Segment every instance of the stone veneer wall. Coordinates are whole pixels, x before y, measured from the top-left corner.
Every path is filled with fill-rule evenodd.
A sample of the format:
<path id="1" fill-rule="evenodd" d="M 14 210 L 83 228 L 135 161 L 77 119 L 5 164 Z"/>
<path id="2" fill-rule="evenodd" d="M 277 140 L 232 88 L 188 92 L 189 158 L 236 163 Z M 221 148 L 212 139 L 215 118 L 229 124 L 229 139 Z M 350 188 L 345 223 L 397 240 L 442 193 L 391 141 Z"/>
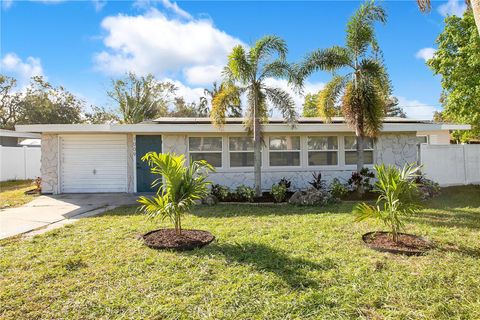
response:
<path id="1" fill-rule="evenodd" d="M 55 194 L 58 193 L 58 135 L 54 134 L 42 134 L 41 153 L 41 170 L 42 184 L 42 193 L 51 193 Z"/>
<path id="2" fill-rule="evenodd" d="M 417 141 L 415 131 L 410 133 L 390 133 L 382 134 L 377 140 L 375 144 L 376 159 L 376 163 L 380 164 L 382 163 L 395 165 L 400 167 L 407 163 L 417 162 Z"/>

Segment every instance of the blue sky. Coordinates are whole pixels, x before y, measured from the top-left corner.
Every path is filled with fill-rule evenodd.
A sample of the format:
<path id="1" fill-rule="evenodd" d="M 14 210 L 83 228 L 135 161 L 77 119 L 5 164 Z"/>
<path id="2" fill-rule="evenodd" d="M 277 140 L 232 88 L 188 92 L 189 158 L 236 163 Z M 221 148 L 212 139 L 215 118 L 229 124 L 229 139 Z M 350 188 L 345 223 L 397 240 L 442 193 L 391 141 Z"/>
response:
<path id="1" fill-rule="evenodd" d="M 93 104 L 107 106 L 112 105 L 105 93 L 112 77 L 118 77 L 130 70 L 139 73 L 154 73 L 158 79 L 166 79 L 176 82 L 179 94 L 192 101 L 196 100 L 213 81 L 219 79 L 219 72 L 231 47 L 239 43 L 249 45 L 265 34 L 275 34 L 287 40 L 290 61 L 298 61 L 313 49 L 343 44 L 346 22 L 361 2 L 355 1 L 243 1 L 182 1 L 175 3 L 168 0 L 146 1 L 63 1 L 59 0 L 29 1 L 2 0 L 1 17 L 0 61 L 1 73 L 18 78 L 20 88 L 27 84 L 29 76 L 41 74 L 54 84 L 63 86 Z M 463 0 L 434 1 L 430 14 L 421 14 L 414 0 L 380 2 L 388 13 L 388 24 L 377 26 L 378 37 L 394 88 L 394 93 L 411 118 L 431 118 L 432 111 L 439 109 L 440 79 L 432 74 L 423 60 L 434 52 L 436 38 L 442 30 L 444 17 L 449 14 L 461 14 L 464 9 Z M 316 73 L 308 79 L 304 92 L 316 92 L 331 76 L 325 73 Z M 272 79 L 271 84 L 286 88 L 286 82 Z M 302 98 L 297 95 L 296 100 L 300 106 Z"/>

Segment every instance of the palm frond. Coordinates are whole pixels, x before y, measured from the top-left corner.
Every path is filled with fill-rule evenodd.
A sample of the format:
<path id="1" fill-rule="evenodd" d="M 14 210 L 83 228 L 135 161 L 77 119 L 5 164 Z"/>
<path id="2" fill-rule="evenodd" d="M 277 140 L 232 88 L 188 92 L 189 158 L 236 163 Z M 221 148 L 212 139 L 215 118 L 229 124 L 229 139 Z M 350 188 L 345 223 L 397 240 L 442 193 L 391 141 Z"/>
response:
<path id="1" fill-rule="evenodd" d="M 298 72 L 301 77 L 304 78 L 308 77 L 311 74 L 316 71 L 325 71 L 332 72 L 336 70 L 344 67 L 349 66 L 353 67 L 352 57 L 347 49 L 339 46 L 335 46 L 325 49 L 319 49 L 309 54 L 303 61 L 300 65 Z"/>
<path id="2" fill-rule="evenodd" d="M 267 60 L 276 54 L 280 60 L 284 60 L 286 57 L 288 51 L 286 41 L 277 36 L 272 35 L 268 35 L 263 37 L 255 43 L 255 46 L 250 50 L 249 55 L 249 60 L 252 65 L 258 65 L 259 61 L 263 60 Z"/>
<path id="3" fill-rule="evenodd" d="M 238 45 L 233 48 L 231 53 L 228 57 L 228 61 L 226 69 L 224 68 L 223 74 L 226 80 L 233 81 L 239 81 L 245 84 L 251 76 L 252 72 L 252 66 L 249 64 L 244 47 L 240 45 Z"/>
<path id="4" fill-rule="evenodd" d="M 210 115 L 212 121 L 214 125 L 219 126 L 224 125 L 227 112 L 233 106 L 237 106 L 241 104 L 240 98 L 242 89 L 232 83 L 222 83 L 218 92 L 214 96 L 212 100 L 212 109 Z"/>
<path id="5" fill-rule="evenodd" d="M 265 87 L 264 86 L 264 90 L 267 98 L 271 103 L 275 107 L 279 109 L 282 115 L 286 122 L 293 124 L 295 123 L 298 116 L 297 112 L 295 108 L 295 103 L 293 99 L 289 93 L 279 88 Z"/>
<path id="6" fill-rule="evenodd" d="M 346 84 L 348 75 L 343 77 L 337 75 L 329 82 L 327 84 L 318 94 L 317 105 L 318 115 L 322 118 L 327 122 L 330 122 L 332 117 L 336 115 L 336 105 L 340 95 Z"/>
<path id="7" fill-rule="evenodd" d="M 431 1 L 429 0 L 417 0 L 417 3 L 419 7 L 422 12 L 426 13 L 430 12 L 431 8 Z"/>

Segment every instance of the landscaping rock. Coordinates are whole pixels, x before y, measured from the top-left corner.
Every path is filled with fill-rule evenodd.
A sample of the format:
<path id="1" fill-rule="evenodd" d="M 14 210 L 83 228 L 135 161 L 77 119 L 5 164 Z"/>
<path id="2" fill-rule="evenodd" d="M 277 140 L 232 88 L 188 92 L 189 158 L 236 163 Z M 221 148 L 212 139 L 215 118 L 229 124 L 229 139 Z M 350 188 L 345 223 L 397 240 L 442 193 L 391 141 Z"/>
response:
<path id="1" fill-rule="evenodd" d="M 289 204 L 300 205 L 325 205 L 332 202 L 334 199 L 328 191 L 324 189 L 318 189 L 312 188 L 305 191 L 299 191 L 295 192 L 289 200 Z"/>
<path id="2" fill-rule="evenodd" d="M 209 195 L 202 199 L 202 203 L 211 206 L 216 205 L 218 202 L 218 198 L 213 195 Z"/>

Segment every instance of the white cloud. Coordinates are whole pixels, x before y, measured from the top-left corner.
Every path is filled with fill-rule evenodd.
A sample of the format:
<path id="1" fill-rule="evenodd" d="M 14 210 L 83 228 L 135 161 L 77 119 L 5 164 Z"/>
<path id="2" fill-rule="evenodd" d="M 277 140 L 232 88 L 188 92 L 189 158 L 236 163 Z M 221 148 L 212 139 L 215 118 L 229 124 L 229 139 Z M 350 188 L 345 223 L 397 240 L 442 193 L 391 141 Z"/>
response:
<path id="1" fill-rule="evenodd" d="M 436 51 L 436 49 L 434 48 L 422 48 L 415 54 L 416 58 L 425 60 L 425 62 L 432 58 L 434 55 Z"/>
<path id="2" fill-rule="evenodd" d="M 3 71 L 1 72 L 11 76 L 17 79 L 17 83 L 20 88 L 26 86 L 32 76 L 43 75 L 43 70 L 40 59 L 29 56 L 24 61 L 14 53 L 7 53 L 0 61 L 0 69 Z"/>
<path id="3" fill-rule="evenodd" d="M 468 8 L 463 0 L 448 0 L 447 3 L 442 4 L 438 7 L 438 11 L 441 15 L 445 17 L 449 15 L 455 15 L 461 17 L 466 10 Z"/>
<path id="4" fill-rule="evenodd" d="M 192 16 L 190 14 L 179 7 L 176 2 L 172 2 L 168 0 L 135 0 L 133 6 L 138 8 L 149 9 L 154 8 L 155 4 L 159 3 L 165 8 L 172 11 L 175 14 L 180 17 L 187 19 L 192 19 Z"/>
<path id="5" fill-rule="evenodd" d="M 216 28 L 210 20 L 191 20 L 187 21 L 174 18 L 169 18 L 156 9 L 150 9 L 145 15 L 131 16 L 120 15 L 107 17 L 102 22 L 102 27 L 107 33 L 104 42 L 106 49 L 93 57 L 97 68 L 108 74 L 119 74 L 129 71 L 133 71 L 139 74 L 153 73 L 158 77 L 175 77 L 182 72 L 186 79 L 194 84 L 207 83 L 202 77 L 212 80 L 216 77 L 206 72 L 220 69 L 226 62 L 227 55 L 235 45 L 243 43 L 239 40 Z"/>
<path id="6" fill-rule="evenodd" d="M 398 105 L 403 108 L 406 113 L 408 118 L 424 120 L 433 120 L 433 115 L 435 111 L 440 111 L 440 109 L 434 106 L 428 105 L 417 100 L 410 100 L 404 97 L 397 96 L 398 100 Z"/>
<path id="7" fill-rule="evenodd" d="M 174 84 L 177 88 L 176 95 L 180 97 L 183 97 L 186 102 L 193 102 L 198 103 L 200 98 L 200 97 L 204 96 L 204 88 L 194 87 L 190 87 L 184 84 L 180 81 L 167 78 L 166 78 L 161 81 L 168 81 Z"/>
<path id="8" fill-rule="evenodd" d="M 219 82 L 221 79 L 221 74 L 223 69 L 223 65 L 200 65 L 184 69 L 184 74 L 187 81 L 192 84 L 202 85 L 210 85 L 215 81 Z"/>

